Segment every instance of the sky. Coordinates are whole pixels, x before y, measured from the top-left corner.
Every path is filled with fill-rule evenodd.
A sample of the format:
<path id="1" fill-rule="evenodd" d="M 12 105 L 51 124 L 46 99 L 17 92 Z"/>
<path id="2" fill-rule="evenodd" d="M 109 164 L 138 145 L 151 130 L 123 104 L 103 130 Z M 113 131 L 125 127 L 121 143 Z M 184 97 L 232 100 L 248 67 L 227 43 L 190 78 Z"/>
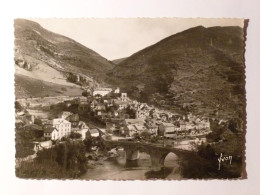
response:
<path id="1" fill-rule="evenodd" d="M 109 60 L 112 60 L 127 57 L 169 36 L 190 28 L 201 25 L 205 27 L 220 26 L 238 26 L 243 27 L 244 24 L 243 19 L 204 19 L 200 18 L 194 19 L 168 18 L 124 18 L 96 19 L 92 18 L 70 19 L 65 19 L 51 18 L 46 19 L 40 18 L 28 18 L 40 24 L 44 28 L 53 32 L 69 37 L 76 41 L 93 50 Z"/>

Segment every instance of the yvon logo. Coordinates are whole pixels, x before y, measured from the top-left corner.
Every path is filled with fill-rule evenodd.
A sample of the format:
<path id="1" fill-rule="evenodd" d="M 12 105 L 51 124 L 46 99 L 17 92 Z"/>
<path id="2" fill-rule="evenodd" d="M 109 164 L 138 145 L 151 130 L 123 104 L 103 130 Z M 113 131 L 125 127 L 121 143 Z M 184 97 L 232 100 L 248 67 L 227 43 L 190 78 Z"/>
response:
<path id="1" fill-rule="evenodd" d="M 218 165 L 218 169 L 219 171 L 221 167 L 221 163 L 228 161 L 229 161 L 230 166 L 232 163 L 232 156 L 225 156 L 221 153 L 219 158 L 218 159 L 219 164 Z"/>

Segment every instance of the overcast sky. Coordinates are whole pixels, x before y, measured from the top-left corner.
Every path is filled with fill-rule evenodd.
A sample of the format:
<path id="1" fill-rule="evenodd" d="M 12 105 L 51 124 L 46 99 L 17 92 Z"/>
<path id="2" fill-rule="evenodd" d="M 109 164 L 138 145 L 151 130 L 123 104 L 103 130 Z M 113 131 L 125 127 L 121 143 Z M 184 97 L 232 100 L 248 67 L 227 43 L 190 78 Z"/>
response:
<path id="1" fill-rule="evenodd" d="M 127 57 L 138 51 L 163 39 L 178 32 L 200 25 L 205 27 L 218 26 L 238 26 L 243 27 L 243 19 L 191 19 L 169 18 L 158 18 L 154 19 L 142 18 L 133 18 L 131 19 L 29 19 L 39 23 L 43 27 L 53 32 L 58 33 L 73 39 L 78 42 L 95 51 L 107 59 L 112 60 L 124 57 Z"/>

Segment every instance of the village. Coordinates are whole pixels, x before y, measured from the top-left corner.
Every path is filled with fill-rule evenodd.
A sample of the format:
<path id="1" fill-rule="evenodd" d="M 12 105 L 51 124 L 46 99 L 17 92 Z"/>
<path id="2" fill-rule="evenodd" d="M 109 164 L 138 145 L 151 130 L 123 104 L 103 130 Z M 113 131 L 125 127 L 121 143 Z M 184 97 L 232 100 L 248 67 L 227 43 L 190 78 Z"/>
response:
<path id="1" fill-rule="evenodd" d="M 166 139 L 171 141 L 170 144 L 175 142 L 171 140 L 178 141 L 187 139 L 192 140 L 199 137 L 203 137 L 210 132 L 210 123 L 208 118 L 199 118 L 189 113 L 185 116 L 181 116 L 177 114 L 161 110 L 145 103 L 141 103 L 135 100 L 131 100 L 127 95 L 127 93 L 121 92 L 119 88 L 96 88 L 92 90 L 89 89 L 83 92 L 81 97 L 72 97 L 51 101 L 51 98 L 47 98 L 47 100 L 44 104 L 43 98 L 33 98 L 41 103 L 33 103 L 32 99 L 16 101 L 16 130 L 21 133 L 25 130 L 32 132 L 35 136 L 33 143 L 33 150 L 36 152 L 44 148 L 50 148 L 54 144 L 67 139 L 85 140 L 87 138 L 100 138 L 114 140 L 122 139 L 151 142 L 156 143 Z M 48 113 L 56 109 L 56 115 L 42 115 L 44 111 Z M 57 105 L 62 106 L 57 109 Z"/>

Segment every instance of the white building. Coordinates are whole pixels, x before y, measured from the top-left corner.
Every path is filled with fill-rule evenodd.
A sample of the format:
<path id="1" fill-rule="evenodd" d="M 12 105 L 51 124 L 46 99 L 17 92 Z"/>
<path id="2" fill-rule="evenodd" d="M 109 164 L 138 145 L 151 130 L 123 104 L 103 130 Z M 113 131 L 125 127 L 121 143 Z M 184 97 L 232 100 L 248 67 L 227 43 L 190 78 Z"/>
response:
<path id="1" fill-rule="evenodd" d="M 119 94 L 120 92 L 120 88 L 118 86 L 114 91 L 115 94 Z"/>
<path id="2" fill-rule="evenodd" d="M 77 133 L 81 134 L 81 138 L 83 141 L 86 137 L 86 133 L 89 131 L 89 127 L 82 121 L 80 121 L 78 125 L 78 129 L 74 130 L 75 133 Z"/>
<path id="3" fill-rule="evenodd" d="M 57 139 L 61 139 L 62 137 L 66 137 L 70 135 L 71 131 L 71 123 L 68 121 L 62 118 L 58 118 L 54 119 L 48 122 L 48 124 L 52 126 L 53 128 L 57 130 L 58 133 L 57 138 Z"/>
<path id="4" fill-rule="evenodd" d="M 124 101 L 122 102 L 127 101 L 127 93 L 121 93 L 121 101 Z"/>
<path id="5" fill-rule="evenodd" d="M 95 90 L 94 88 L 93 95 L 93 96 L 98 95 L 104 96 L 111 92 L 113 90 L 110 88 L 96 88 Z"/>
<path id="6" fill-rule="evenodd" d="M 52 141 L 50 140 L 46 141 L 40 142 L 34 142 L 35 146 L 34 144 L 34 151 L 37 152 L 40 150 L 45 149 L 51 148 L 52 146 Z"/>

